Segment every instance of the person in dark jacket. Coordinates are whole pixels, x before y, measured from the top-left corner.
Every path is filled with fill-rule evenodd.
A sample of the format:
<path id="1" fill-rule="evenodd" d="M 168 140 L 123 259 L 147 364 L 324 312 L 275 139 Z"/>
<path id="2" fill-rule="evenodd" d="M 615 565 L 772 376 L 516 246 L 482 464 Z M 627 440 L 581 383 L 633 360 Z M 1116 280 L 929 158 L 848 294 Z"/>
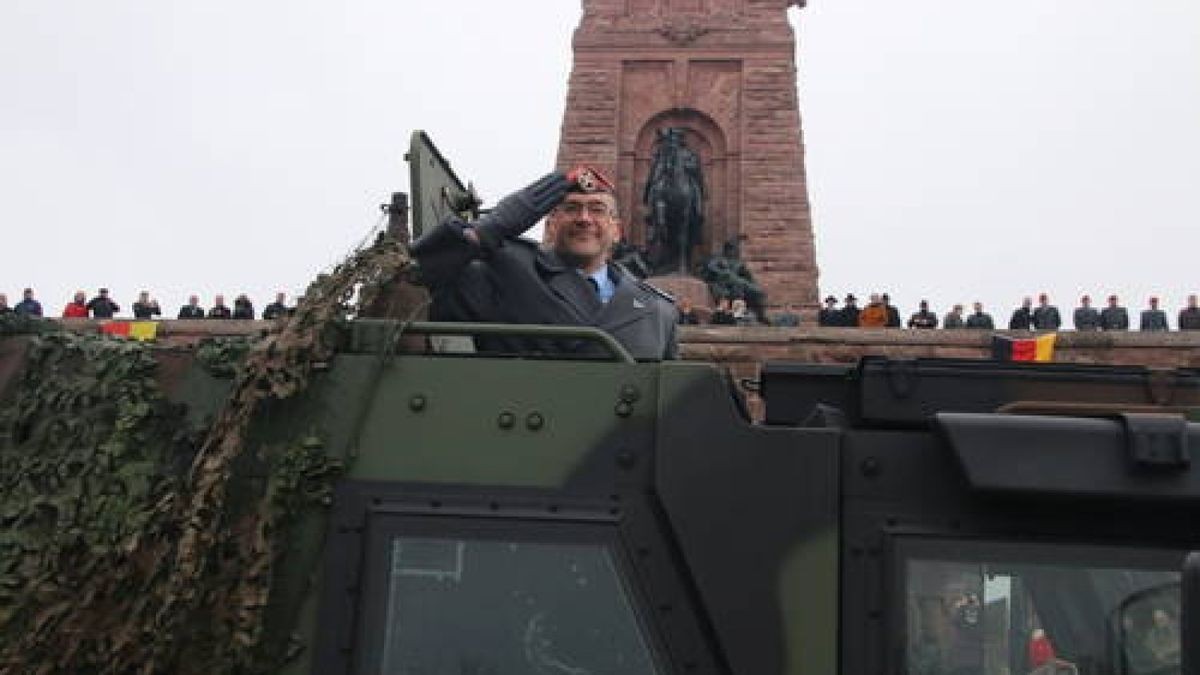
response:
<path id="1" fill-rule="evenodd" d="M 964 307 L 960 304 L 955 304 L 950 312 L 946 314 L 943 320 L 943 329 L 960 329 L 965 328 L 965 324 L 963 315 Z"/>
<path id="2" fill-rule="evenodd" d="M 971 329 L 994 329 L 994 321 L 990 315 L 983 311 L 983 306 L 981 302 L 976 301 L 973 305 L 973 312 L 966 320 L 966 328 Z"/>
<path id="3" fill-rule="evenodd" d="M 840 320 L 841 316 L 840 311 L 837 307 L 837 300 L 835 296 L 829 295 L 824 300 L 825 306 L 818 312 L 818 325 L 822 327 L 836 327 L 840 325 Z"/>
<path id="4" fill-rule="evenodd" d="M 1198 300 L 1197 295 L 1193 294 L 1187 297 L 1187 306 L 1179 312 L 1178 319 L 1178 328 L 1181 330 L 1200 330 L 1200 305 L 1198 305 Z"/>
<path id="5" fill-rule="evenodd" d="M 191 295 L 188 300 L 188 304 L 181 306 L 177 316 L 178 319 L 204 319 L 206 314 L 204 309 L 198 305 L 199 298 L 195 295 Z"/>
<path id="6" fill-rule="evenodd" d="M 255 312 L 252 304 L 247 295 L 243 294 L 239 294 L 235 299 L 232 318 L 240 320 L 253 320 L 255 317 Z"/>
<path id="7" fill-rule="evenodd" d="M 8 304 L 7 295 L 0 293 L 0 315 L 9 314 L 13 312 L 13 310 Z"/>
<path id="8" fill-rule="evenodd" d="M 207 319 L 230 319 L 232 315 L 231 311 L 225 304 L 224 296 L 219 294 L 214 297 L 214 305 L 208 312 Z"/>
<path id="9" fill-rule="evenodd" d="M 845 298 L 843 307 L 839 312 L 839 320 L 838 325 L 844 327 L 858 327 L 859 323 L 860 309 L 856 306 L 857 298 L 852 294 L 848 294 Z"/>
<path id="10" fill-rule="evenodd" d="M 120 307 L 109 297 L 109 292 L 107 288 L 100 288 L 97 296 L 91 299 L 87 304 L 88 310 L 90 311 L 92 318 L 103 319 L 111 319 L 116 313 L 120 311 Z"/>
<path id="11" fill-rule="evenodd" d="M 900 314 L 898 308 L 892 304 L 888 293 L 883 293 L 881 297 L 886 311 L 886 320 L 885 327 L 892 328 L 898 328 L 902 327 Z"/>
<path id="12" fill-rule="evenodd" d="M 1010 319 L 1009 326 L 1009 330 L 1031 330 L 1033 325 L 1032 310 L 1032 298 L 1028 297 L 1023 299 L 1022 305 L 1013 312 Z"/>
<path id="13" fill-rule="evenodd" d="M 1046 293 L 1039 294 L 1038 307 L 1033 311 L 1032 318 L 1033 327 L 1038 330 L 1058 330 L 1061 325 L 1061 319 L 1060 314 L 1056 306 L 1049 304 L 1048 297 Z"/>
<path id="14" fill-rule="evenodd" d="M 612 183 L 596 170 L 579 166 L 566 174 L 552 173 L 498 202 L 487 214 L 470 224 L 452 217 L 430 229 L 412 245 L 411 252 L 420 264 L 421 274 L 432 295 L 431 318 L 437 320 L 588 326 L 606 331 L 634 357 L 645 360 L 678 359 L 677 325 L 678 313 L 671 298 L 610 260 L 611 250 L 621 236 L 620 217 Z M 515 336 L 476 337 L 476 347 L 482 351 L 560 353 L 576 355 L 599 354 L 599 346 L 589 342 L 550 342 Z M 521 237 L 545 216 L 544 247 Z"/>
<path id="15" fill-rule="evenodd" d="M 156 316 L 161 316 L 162 313 L 158 302 L 150 297 L 148 291 L 141 291 L 136 302 L 132 306 L 132 310 L 135 318 L 141 320 L 149 320 Z"/>
<path id="16" fill-rule="evenodd" d="M 1076 331 L 1094 331 L 1100 328 L 1101 319 L 1100 314 L 1091 304 L 1090 296 L 1085 295 L 1080 298 L 1081 306 L 1075 309 L 1073 315 L 1073 324 Z"/>
<path id="17" fill-rule="evenodd" d="M 1141 312 L 1140 319 L 1140 330 L 1149 332 L 1168 331 L 1169 329 L 1165 312 L 1159 308 L 1159 300 L 1156 296 L 1149 298 L 1149 308 Z"/>
<path id="18" fill-rule="evenodd" d="M 1121 331 L 1128 330 L 1129 326 L 1129 317 L 1126 309 L 1119 305 L 1119 298 L 1115 295 L 1110 295 L 1107 300 L 1107 306 L 1101 311 L 1100 318 L 1100 329 L 1107 331 Z"/>
<path id="19" fill-rule="evenodd" d="M 908 322 L 908 328 L 913 329 L 935 329 L 938 325 L 938 319 L 936 314 L 929 309 L 927 300 L 921 300 L 919 304 L 919 311 L 911 316 Z"/>
<path id="20" fill-rule="evenodd" d="M 34 297 L 34 293 L 30 287 L 23 290 L 23 299 L 13 308 L 14 314 L 26 316 L 43 316 L 42 306 Z"/>
<path id="21" fill-rule="evenodd" d="M 289 309 L 285 303 L 286 297 L 285 293 L 280 292 L 276 294 L 275 301 L 269 304 L 264 308 L 262 316 L 263 320 L 273 320 L 280 317 L 289 315 Z"/>

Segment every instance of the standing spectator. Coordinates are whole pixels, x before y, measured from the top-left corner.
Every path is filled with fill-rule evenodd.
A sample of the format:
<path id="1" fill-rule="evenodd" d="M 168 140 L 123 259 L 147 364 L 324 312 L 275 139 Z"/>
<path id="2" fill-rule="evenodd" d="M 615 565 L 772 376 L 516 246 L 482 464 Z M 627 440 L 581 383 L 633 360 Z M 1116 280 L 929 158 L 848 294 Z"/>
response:
<path id="1" fill-rule="evenodd" d="M 244 294 L 239 294 L 235 299 L 232 318 L 242 320 L 253 320 L 255 317 L 254 307 L 248 297 Z"/>
<path id="2" fill-rule="evenodd" d="M 960 329 L 965 327 L 963 314 L 964 308 L 962 304 L 955 304 L 950 312 L 946 314 L 943 320 L 943 329 Z"/>
<path id="3" fill-rule="evenodd" d="M 72 301 L 67 304 L 64 309 L 62 314 L 63 318 L 88 318 L 89 314 L 86 295 L 84 291 L 80 290 L 75 293 Z"/>
<path id="4" fill-rule="evenodd" d="M 908 322 L 908 328 L 913 329 L 935 329 L 938 325 L 938 319 L 935 313 L 930 311 L 926 300 L 921 300 L 919 304 L 919 311 L 911 316 Z"/>
<path id="5" fill-rule="evenodd" d="M 983 311 L 983 304 L 977 301 L 973 303 L 973 312 L 966 320 L 966 328 L 973 329 L 994 329 L 994 323 L 992 317 Z"/>
<path id="6" fill-rule="evenodd" d="M 1083 295 L 1080 300 L 1081 306 L 1074 310 L 1073 319 L 1074 328 L 1078 331 L 1094 331 L 1100 329 L 1101 319 L 1100 313 L 1096 309 L 1091 306 L 1091 300 L 1089 295 Z"/>
<path id="7" fill-rule="evenodd" d="M 1032 319 L 1033 327 L 1038 330 L 1057 330 L 1061 325 L 1061 318 L 1057 307 L 1049 304 L 1047 293 L 1041 293 L 1038 300 L 1039 304 L 1037 308 L 1033 311 Z"/>
<path id="8" fill-rule="evenodd" d="M 690 300 L 685 297 L 681 297 L 678 302 L 679 314 L 678 323 L 682 325 L 700 325 L 700 319 Z M 268 316 L 272 306 L 270 304 L 264 311 L 263 319 L 274 318 L 274 316 Z"/>
<path id="9" fill-rule="evenodd" d="M 198 303 L 199 299 L 197 295 L 189 295 L 188 304 L 182 306 L 179 311 L 177 317 L 179 319 L 201 319 L 205 318 L 205 311 Z"/>
<path id="10" fill-rule="evenodd" d="M 1200 306 L 1198 306 L 1198 300 L 1197 295 L 1192 294 L 1187 297 L 1187 306 L 1179 312 L 1178 319 L 1178 328 L 1181 330 L 1200 330 Z"/>
<path id="11" fill-rule="evenodd" d="M 132 306 L 134 317 L 141 320 L 150 320 L 156 315 L 161 316 L 161 310 L 159 305 L 155 299 L 150 299 L 148 291 L 141 291 L 136 302 Z"/>
<path id="12" fill-rule="evenodd" d="M 219 294 L 214 297 L 214 305 L 209 311 L 206 318 L 213 319 L 227 319 L 231 318 L 231 310 L 225 305 L 224 296 Z"/>
<path id="13" fill-rule="evenodd" d="M 0 315 L 12 313 L 13 309 L 8 306 L 7 295 L 0 293 Z"/>
<path id="14" fill-rule="evenodd" d="M 1129 319 L 1128 314 L 1125 308 L 1119 305 L 1119 300 L 1117 295 L 1110 295 L 1107 300 L 1107 306 L 1101 311 L 1100 318 L 1100 328 L 1105 331 L 1116 330 L 1124 331 L 1129 329 Z"/>
<path id="15" fill-rule="evenodd" d="M 859 315 L 860 311 L 856 304 L 857 300 L 853 294 L 848 294 L 845 298 L 843 307 L 839 313 L 839 325 L 846 327 L 857 327 L 859 324 Z"/>
<path id="16" fill-rule="evenodd" d="M 1149 298 L 1149 308 L 1141 312 L 1140 319 L 1140 331 L 1165 331 L 1169 330 L 1167 319 L 1165 312 L 1159 308 L 1159 300 L 1156 296 Z"/>
<path id="17" fill-rule="evenodd" d="M 818 325 L 824 327 L 835 327 L 840 325 L 841 312 L 837 307 L 837 300 L 835 296 L 829 295 L 824 300 L 825 306 L 818 312 Z"/>
<path id="18" fill-rule="evenodd" d="M 879 294 L 873 293 L 869 296 L 868 305 L 861 310 L 858 315 L 858 326 L 865 328 L 882 328 L 886 326 L 888 318 L 887 314 L 887 310 Z"/>
<path id="19" fill-rule="evenodd" d="M 1025 296 L 1021 306 L 1012 313 L 1009 324 L 1009 330 L 1031 330 L 1033 325 L 1032 304 L 1032 298 Z"/>
<path id="20" fill-rule="evenodd" d="M 883 293 L 881 298 L 886 311 L 886 327 L 893 328 L 901 328 L 901 318 L 897 307 L 891 304 L 889 293 Z"/>
<path id="21" fill-rule="evenodd" d="M 98 296 L 93 298 L 87 303 L 87 307 L 91 313 L 93 318 L 104 319 L 111 319 L 120 309 L 118 305 L 109 297 L 109 292 L 107 288 L 100 288 L 98 292 Z"/>
<path id="22" fill-rule="evenodd" d="M 263 320 L 272 320 L 289 314 L 289 310 L 285 304 L 286 294 L 279 291 L 276 295 L 275 301 L 264 308 L 262 316 Z"/>
<path id="23" fill-rule="evenodd" d="M 15 306 L 13 310 L 16 314 L 26 316 L 36 316 L 41 317 L 43 313 L 40 303 L 34 298 L 34 294 L 31 288 L 25 288 L 23 291 L 23 299 Z"/>

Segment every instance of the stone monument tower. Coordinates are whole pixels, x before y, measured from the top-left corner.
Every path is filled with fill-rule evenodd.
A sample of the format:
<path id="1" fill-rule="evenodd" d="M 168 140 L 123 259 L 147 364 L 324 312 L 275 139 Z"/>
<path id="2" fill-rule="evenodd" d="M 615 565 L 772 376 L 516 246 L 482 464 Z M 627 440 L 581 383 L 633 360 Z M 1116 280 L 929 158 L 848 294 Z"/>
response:
<path id="1" fill-rule="evenodd" d="M 701 158 L 704 180 L 702 231 L 697 246 L 701 256 L 720 252 L 724 243 L 734 239 L 773 308 L 788 304 L 813 310 L 817 303 L 817 274 L 805 173 L 797 89 L 794 33 L 787 19 L 788 9 L 804 0 L 583 0 L 583 18 L 573 37 L 574 58 L 558 155 L 559 167 L 588 162 L 615 177 L 628 240 L 640 247 L 647 243 L 648 210 L 643 197 L 658 138 L 669 129 L 682 129 L 687 146 Z"/>

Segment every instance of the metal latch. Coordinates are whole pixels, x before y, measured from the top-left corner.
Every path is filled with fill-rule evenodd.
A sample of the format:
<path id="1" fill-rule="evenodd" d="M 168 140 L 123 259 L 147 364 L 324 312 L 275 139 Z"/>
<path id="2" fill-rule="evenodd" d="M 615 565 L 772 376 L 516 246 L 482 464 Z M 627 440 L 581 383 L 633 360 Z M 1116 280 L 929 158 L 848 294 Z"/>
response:
<path id="1" fill-rule="evenodd" d="M 1146 413 L 1121 413 L 1120 418 L 1126 431 L 1126 446 L 1130 457 L 1135 465 L 1148 468 L 1184 470 L 1190 467 L 1191 460 L 1188 445 L 1188 420 L 1181 415 Z"/>

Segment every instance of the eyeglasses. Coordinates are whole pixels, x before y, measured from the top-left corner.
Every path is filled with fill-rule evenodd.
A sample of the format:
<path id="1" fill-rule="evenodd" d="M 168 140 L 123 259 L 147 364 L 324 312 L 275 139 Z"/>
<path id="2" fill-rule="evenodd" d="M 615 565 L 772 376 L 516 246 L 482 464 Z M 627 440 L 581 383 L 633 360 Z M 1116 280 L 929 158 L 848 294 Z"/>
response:
<path id="1" fill-rule="evenodd" d="M 585 210 L 588 215 L 595 218 L 602 218 L 610 216 L 612 211 L 609 205 L 601 201 L 583 202 L 568 201 L 561 204 L 557 207 L 557 211 L 562 214 L 571 217 L 579 217 Z"/>

